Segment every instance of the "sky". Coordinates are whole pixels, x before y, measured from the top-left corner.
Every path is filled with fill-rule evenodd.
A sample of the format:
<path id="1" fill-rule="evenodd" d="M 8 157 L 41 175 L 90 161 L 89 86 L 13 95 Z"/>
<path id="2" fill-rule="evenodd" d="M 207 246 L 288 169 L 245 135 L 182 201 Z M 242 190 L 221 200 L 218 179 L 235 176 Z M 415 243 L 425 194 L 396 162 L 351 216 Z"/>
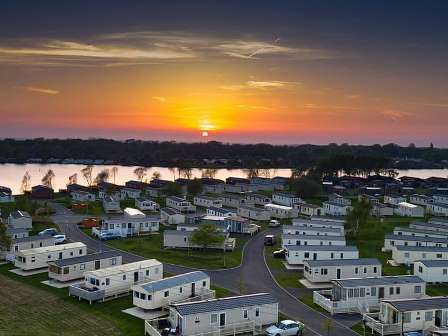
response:
<path id="1" fill-rule="evenodd" d="M 0 5 L 0 102 L 1 138 L 97 138 L 167 140 L 194 142 L 212 140 L 235 143 L 312 144 L 340 143 L 365 144 L 388 143 L 447 146 L 448 98 L 448 1 L 353 1 L 349 0 L 195 1 L 131 1 L 39 1 L 1 0 Z"/>

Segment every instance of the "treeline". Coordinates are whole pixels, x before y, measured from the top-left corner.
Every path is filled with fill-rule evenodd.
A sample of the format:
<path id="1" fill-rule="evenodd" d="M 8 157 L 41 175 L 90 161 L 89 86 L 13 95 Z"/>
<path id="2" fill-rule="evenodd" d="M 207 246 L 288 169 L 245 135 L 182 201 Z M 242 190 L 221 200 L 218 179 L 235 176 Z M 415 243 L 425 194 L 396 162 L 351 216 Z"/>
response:
<path id="1" fill-rule="evenodd" d="M 87 140 L 75 139 L 40 139 L 20 140 L 8 139 L 0 140 L 0 162 L 8 162 L 23 163 L 32 158 L 42 159 L 44 163 L 49 159 L 74 159 L 105 160 L 112 161 L 116 164 L 129 165 L 156 166 L 180 166 L 199 167 L 206 166 L 236 168 L 245 167 L 273 168 L 278 167 L 310 168 L 318 165 L 333 170 L 334 158 L 338 158 L 337 165 L 347 168 L 353 168 L 353 162 L 356 162 L 355 168 L 364 169 L 365 164 L 370 165 L 373 157 L 379 163 L 381 169 L 388 168 L 439 168 L 447 165 L 448 149 L 410 146 L 404 147 L 395 144 L 364 146 L 343 144 L 315 145 L 230 144 L 217 142 L 195 143 L 162 142 L 133 140 L 121 141 L 102 139 L 91 139 Z"/>

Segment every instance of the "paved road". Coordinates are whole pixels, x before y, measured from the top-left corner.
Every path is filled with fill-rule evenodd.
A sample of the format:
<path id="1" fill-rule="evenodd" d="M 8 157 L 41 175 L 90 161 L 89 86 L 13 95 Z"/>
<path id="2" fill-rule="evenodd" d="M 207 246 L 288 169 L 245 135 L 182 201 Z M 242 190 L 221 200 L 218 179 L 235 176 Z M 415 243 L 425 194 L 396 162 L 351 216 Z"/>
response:
<path id="1" fill-rule="evenodd" d="M 263 240 L 264 235 L 257 235 L 247 243 L 244 252 L 244 257 L 241 266 L 233 269 L 223 270 L 207 271 L 210 276 L 213 283 L 220 287 L 226 288 L 237 293 L 243 288 L 244 293 L 270 292 L 278 299 L 280 311 L 284 314 L 290 317 L 304 322 L 307 328 L 306 335 L 313 335 L 324 336 L 328 335 L 324 325 L 327 318 L 328 317 L 312 309 L 298 300 L 291 294 L 278 285 L 271 276 L 265 263 L 263 249 L 264 249 Z M 90 250 L 97 251 L 113 250 L 113 248 L 102 242 L 91 238 L 82 232 L 76 225 L 84 216 L 75 214 L 60 204 L 54 204 L 53 207 L 56 211 L 53 220 L 59 225 L 61 230 L 73 241 L 80 241 L 85 243 Z M 353 336 L 357 334 L 344 324 L 345 318 L 335 317 L 332 329 L 330 335 L 335 336 Z M 164 264 L 164 271 L 176 274 L 183 273 L 191 270 L 190 268 L 168 264 Z M 145 258 L 126 252 L 122 252 L 123 262 L 131 262 L 144 259 Z"/>

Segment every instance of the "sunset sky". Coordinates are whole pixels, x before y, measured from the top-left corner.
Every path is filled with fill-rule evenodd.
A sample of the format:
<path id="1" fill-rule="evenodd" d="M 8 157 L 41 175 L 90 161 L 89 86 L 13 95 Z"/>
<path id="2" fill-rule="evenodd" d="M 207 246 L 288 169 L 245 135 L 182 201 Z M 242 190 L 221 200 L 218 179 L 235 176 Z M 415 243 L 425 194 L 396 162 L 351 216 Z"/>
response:
<path id="1" fill-rule="evenodd" d="M 208 131 L 208 140 L 242 143 L 255 142 L 280 143 L 389 143 L 428 145 L 430 141 L 439 146 L 448 146 L 448 1 L 302 1 L 298 0 L 246 1 L 36 1 L 2 0 L 0 4 L 0 97 L 1 137 L 27 138 L 34 137 L 102 137 L 120 139 L 134 138 L 155 140 L 202 141 L 202 131 Z"/>

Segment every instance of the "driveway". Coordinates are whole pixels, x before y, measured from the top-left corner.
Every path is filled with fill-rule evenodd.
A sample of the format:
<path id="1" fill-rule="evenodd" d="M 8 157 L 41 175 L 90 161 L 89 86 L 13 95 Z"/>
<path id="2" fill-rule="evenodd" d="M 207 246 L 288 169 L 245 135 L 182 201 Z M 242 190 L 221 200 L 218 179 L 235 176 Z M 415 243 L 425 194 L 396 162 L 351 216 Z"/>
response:
<path id="1" fill-rule="evenodd" d="M 246 244 L 244 251 L 244 255 L 241 266 L 233 269 L 207 271 L 213 283 L 220 287 L 226 288 L 236 293 L 243 293 L 247 294 L 261 292 L 270 292 L 279 300 L 279 311 L 292 318 L 305 322 L 307 335 L 327 336 L 328 333 L 324 326 L 328 317 L 302 303 L 291 293 L 280 287 L 272 277 L 265 263 L 264 256 L 264 233 L 274 233 L 276 229 L 257 235 Z M 54 221 L 67 236 L 70 240 L 84 242 L 90 250 L 97 251 L 113 250 L 115 249 L 102 242 L 89 237 L 80 230 L 76 224 L 85 216 L 75 214 L 60 204 L 51 203 L 56 213 L 52 216 Z M 329 335 L 336 336 L 353 336 L 358 335 L 347 326 L 346 317 L 334 317 L 333 327 Z M 186 267 L 164 264 L 164 271 L 176 274 L 187 272 L 193 270 Z M 144 259 L 145 258 L 128 252 L 120 251 L 123 257 L 123 261 L 127 263 Z"/>

